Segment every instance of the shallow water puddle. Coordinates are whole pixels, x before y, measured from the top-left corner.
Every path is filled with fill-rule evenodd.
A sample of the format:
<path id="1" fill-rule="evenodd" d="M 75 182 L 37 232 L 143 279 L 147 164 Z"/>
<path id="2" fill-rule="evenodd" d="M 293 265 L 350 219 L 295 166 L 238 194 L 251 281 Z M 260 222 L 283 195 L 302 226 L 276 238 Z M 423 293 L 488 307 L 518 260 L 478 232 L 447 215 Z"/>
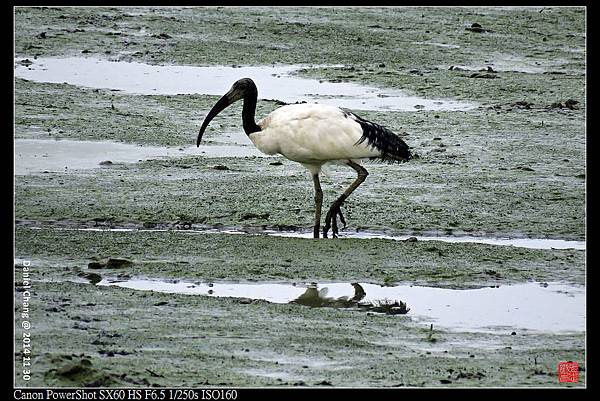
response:
<path id="1" fill-rule="evenodd" d="M 412 239 L 419 241 L 437 241 L 453 243 L 476 243 L 500 246 L 512 246 L 531 249 L 565 249 L 586 250 L 586 241 L 575 241 L 556 239 L 530 238 L 505 238 L 462 236 L 431 236 L 401 235 L 397 236 L 374 232 L 360 231 L 362 232 L 342 232 L 337 240 L 341 240 L 345 238 L 364 239 L 384 239 L 398 241 L 405 241 Z M 253 229 L 242 230 L 227 228 L 207 228 L 199 229 L 184 225 L 180 228 L 152 228 L 148 229 L 123 227 L 82 227 L 78 228 L 60 227 L 53 227 L 53 229 L 60 230 L 90 231 L 101 232 L 177 232 L 185 234 L 219 234 L 242 235 L 268 235 L 281 237 L 313 239 L 312 232 L 284 231 Z M 28 224 L 30 229 L 40 229 L 43 228 Z"/>
<path id="2" fill-rule="evenodd" d="M 510 246 L 533 249 L 569 249 L 586 250 L 585 241 L 572 241 L 556 239 L 520 238 L 496 238 L 469 236 L 421 236 L 409 235 L 393 236 L 380 233 L 364 232 L 342 232 L 340 236 L 346 238 L 375 239 L 388 239 L 400 241 L 405 241 L 410 238 L 414 238 L 418 241 L 438 241 L 454 243 L 478 243 L 491 245 Z M 275 236 L 313 238 L 311 232 L 302 233 L 294 232 L 289 232 L 267 231 L 266 234 Z"/>
<path id="3" fill-rule="evenodd" d="M 114 163 L 132 163 L 151 158 L 187 156 L 200 155 L 204 157 L 246 157 L 250 156 L 263 157 L 271 157 L 260 153 L 254 146 L 231 145 L 200 145 L 200 147 L 192 146 L 184 148 L 144 146 L 105 141 L 48 140 L 36 139 L 15 139 L 14 160 L 15 174 L 19 175 L 47 171 L 64 171 L 70 169 L 86 169 L 100 167 L 99 162 L 110 161 Z"/>
<path id="4" fill-rule="evenodd" d="M 96 285 L 115 286 L 137 290 L 194 295 L 244 298 L 254 300 L 263 300 L 273 303 L 294 303 L 314 307 L 331 307 L 366 310 L 391 314 L 404 314 L 419 322 L 452 329 L 471 331 L 510 331 L 519 329 L 555 332 L 585 331 L 585 288 L 555 283 L 531 283 L 464 290 L 458 290 L 407 285 L 388 287 L 365 283 L 328 283 L 304 285 L 287 284 L 207 283 L 134 279 L 123 281 L 113 281 L 104 279 Z M 385 308 L 395 302 L 397 306 L 405 303 L 406 308 Z"/>
<path id="5" fill-rule="evenodd" d="M 21 63 L 22 59 L 15 59 L 15 77 L 40 82 L 63 83 L 93 88 L 116 89 L 127 93 L 155 95 L 198 94 L 222 96 L 236 80 L 246 77 L 252 78 L 258 86 L 260 99 L 275 99 L 288 103 L 300 101 L 330 104 L 351 109 L 368 110 L 412 111 L 417 109 L 428 110 L 468 110 L 476 107 L 476 104 L 444 99 L 426 99 L 409 95 L 397 89 L 383 89 L 346 82 L 328 82 L 298 77 L 294 75 L 299 69 L 316 67 L 299 65 L 261 66 L 189 66 L 151 65 L 134 62 L 117 62 L 96 58 L 67 57 L 69 58 L 28 58 L 33 64 Z"/>

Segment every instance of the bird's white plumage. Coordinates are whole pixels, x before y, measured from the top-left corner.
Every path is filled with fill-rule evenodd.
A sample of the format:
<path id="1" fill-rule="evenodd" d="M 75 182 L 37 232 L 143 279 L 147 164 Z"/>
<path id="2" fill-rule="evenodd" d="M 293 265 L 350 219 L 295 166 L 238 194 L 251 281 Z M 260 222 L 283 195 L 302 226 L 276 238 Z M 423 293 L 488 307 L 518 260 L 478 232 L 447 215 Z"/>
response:
<path id="1" fill-rule="evenodd" d="M 289 159 L 303 164 L 313 172 L 318 172 L 323 164 L 329 162 L 354 160 L 380 156 L 381 152 L 364 143 L 357 144 L 363 134 L 360 124 L 349 114 L 337 107 L 319 104 L 294 104 L 280 107 L 258 122 L 261 131 L 249 134 L 249 138 L 260 151 L 266 154 L 280 154 Z"/>

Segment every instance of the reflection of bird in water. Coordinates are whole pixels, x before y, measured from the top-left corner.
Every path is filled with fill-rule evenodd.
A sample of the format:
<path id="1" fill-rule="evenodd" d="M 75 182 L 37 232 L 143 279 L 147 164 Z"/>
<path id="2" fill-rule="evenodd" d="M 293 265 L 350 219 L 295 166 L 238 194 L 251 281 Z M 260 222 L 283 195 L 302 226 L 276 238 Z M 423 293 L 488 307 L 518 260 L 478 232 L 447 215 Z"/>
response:
<path id="1" fill-rule="evenodd" d="M 355 294 L 351 299 L 357 302 L 358 302 L 363 299 L 366 295 L 366 293 L 361 285 L 357 283 L 353 283 L 350 285 L 352 285 L 355 291 Z"/>
<path id="2" fill-rule="evenodd" d="M 351 297 L 345 296 L 336 298 L 332 297 L 327 297 L 328 289 L 329 288 L 325 287 L 319 290 L 315 282 L 307 287 L 306 291 L 297 298 L 289 302 L 306 306 L 315 307 L 353 308 L 359 308 L 362 310 L 388 314 L 389 315 L 406 314 L 410 310 L 404 302 L 397 300 L 392 301 L 387 299 L 379 300 L 374 300 L 370 302 L 360 303 L 366 297 L 366 293 L 364 289 L 360 284 L 356 283 L 351 284 L 354 290 L 354 295 Z"/>
<path id="3" fill-rule="evenodd" d="M 325 306 L 341 308 L 346 308 L 356 306 L 366 295 L 366 293 L 361 285 L 357 283 L 352 283 L 354 290 L 354 296 L 350 298 L 348 296 L 338 297 L 340 298 L 327 297 L 328 289 L 326 286 L 318 291 L 317 284 L 312 284 L 307 287 L 306 291 L 297 298 L 290 302 L 307 306 L 316 307 L 321 307 Z"/>

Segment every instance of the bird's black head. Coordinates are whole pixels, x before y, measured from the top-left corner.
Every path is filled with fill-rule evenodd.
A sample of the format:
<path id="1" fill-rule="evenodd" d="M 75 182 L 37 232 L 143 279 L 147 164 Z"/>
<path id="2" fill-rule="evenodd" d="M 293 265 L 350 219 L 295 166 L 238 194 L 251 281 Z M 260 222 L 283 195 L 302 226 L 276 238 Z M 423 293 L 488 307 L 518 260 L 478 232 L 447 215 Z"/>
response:
<path id="1" fill-rule="evenodd" d="M 242 78 L 234 83 L 228 93 L 235 97 L 235 100 L 231 101 L 233 102 L 243 98 L 247 96 L 257 94 L 257 88 L 253 80 L 249 78 Z"/>
<path id="2" fill-rule="evenodd" d="M 242 78 L 234 83 L 228 92 L 219 99 L 219 100 L 208 113 L 202 125 L 197 138 L 197 146 L 199 146 L 204 132 L 211 120 L 219 113 L 227 107 L 237 101 L 245 98 L 256 99 L 258 94 L 257 87 L 251 78 Z"/>

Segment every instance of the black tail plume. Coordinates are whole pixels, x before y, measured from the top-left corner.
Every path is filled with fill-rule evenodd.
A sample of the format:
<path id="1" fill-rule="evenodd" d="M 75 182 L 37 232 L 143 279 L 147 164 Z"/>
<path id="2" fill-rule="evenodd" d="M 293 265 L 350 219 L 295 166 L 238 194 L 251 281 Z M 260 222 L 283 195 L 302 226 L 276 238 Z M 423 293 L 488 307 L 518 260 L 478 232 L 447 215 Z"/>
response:
<path id="1" fill-rule="evenodd" d="M 349 116 L 359 123 L 363 131 L 363 134 L 356 144 L 360 144 L 366 141 L 368 145 L 380 151 L 381 155 L 380 159 L 384 161 L 392 162 L 405 162 L 413 158 L 410 148 L 401 138 L 399 135 L 380 125 L 366 120 L 348 111 L 345 111 L 347 117 Z"/>

